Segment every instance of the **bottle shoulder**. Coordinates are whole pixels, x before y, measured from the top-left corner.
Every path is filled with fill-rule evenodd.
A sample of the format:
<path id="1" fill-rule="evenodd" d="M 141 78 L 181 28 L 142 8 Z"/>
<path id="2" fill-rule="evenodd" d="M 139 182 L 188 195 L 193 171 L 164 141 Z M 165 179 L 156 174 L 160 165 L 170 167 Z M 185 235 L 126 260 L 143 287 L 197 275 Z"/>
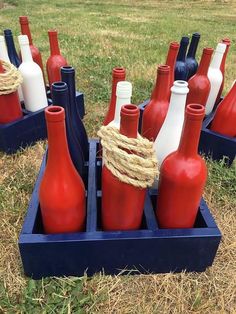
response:
<path id="1" fill-rule="evenodd" d="M 33 76 L 37 75 L 42 72 L 40 66 L 36 63 L 33 61 L 24 61 L 20 64 L 19 68 L 18 68 L 20 72 L 29 73 Z"/>

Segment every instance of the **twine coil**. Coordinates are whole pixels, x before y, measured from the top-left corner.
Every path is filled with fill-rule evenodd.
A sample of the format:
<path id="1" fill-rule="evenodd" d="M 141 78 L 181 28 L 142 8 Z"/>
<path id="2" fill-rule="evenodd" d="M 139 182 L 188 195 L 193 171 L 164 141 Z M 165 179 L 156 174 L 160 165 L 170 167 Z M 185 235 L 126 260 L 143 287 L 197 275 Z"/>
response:
<path id="1" fill-rule="evenodd" d="M 4 73 L 0 73 L 0 95 L 9 94 L 16 91 L 17 89 L 23 81 L 22 75 L 21 74 L 14 65 L 8 62 L 1 60 L 2 65 L 5 70 L 5 72 Z"/>
<path id="2" fill-rule="evenodd" d="M 133 138 L 129 138 L 119 133 L 119 131 L 116 127 L 108 126 L 102 126 L 98 132 L 98 136 L 101 138 L 101 142 L 103 149 L 103 159 L 106 166 L 112 173 L 116 177 L 121 181 L 140 188 L 146 188 L 152 185 L 158 174 L 157 159 L 152 142 L 138 135 L 137 139 Z"/>

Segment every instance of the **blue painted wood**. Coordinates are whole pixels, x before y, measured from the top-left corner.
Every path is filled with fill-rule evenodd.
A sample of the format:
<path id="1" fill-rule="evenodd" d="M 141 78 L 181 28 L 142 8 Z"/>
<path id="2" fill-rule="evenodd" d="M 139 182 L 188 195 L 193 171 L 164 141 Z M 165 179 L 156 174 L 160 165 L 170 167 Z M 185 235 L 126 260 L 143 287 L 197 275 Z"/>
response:
<path id="1" fill-rule="evenodd" d="M 225 157 L 225 161 L 228 166 L 230 166 L 233 162 L 236 155 L 236 138 L 233 138 L 219 134 L 210 130 L 209 128 L 214 116 L 214 111 L 213 113 L 206 117 L 206 118 L 203 122 L 200 139 L 199 148 L 199 152 L 200 152 L 205 155 L 210 157 L 214 160 L 221 160 Z"/>
<path id="2" fill-rule="evenodd" d="M 85 232 L 47 235 L 43 231 L 38 195 L 38 189 L 45 166 L 44 158 L 35 186 L 27 213 L 19 239 L 19 247 L 25 274 L 35 279 L 50 276 L 82 276 L 86 270 L 89 276 L 102 270 L 107 274 L 117 274 L 124 269 L 123 275 L 131 270 L 130 274 L 143 273 L 157 273 L 188 271 L 203 271 L 212 264 L 221 238 L 221 234 L 214 221 L 206 204 L 202 200 L 195 227 L 190 229 L 159 229 L 155 217 L 154 211 L 157 194 L 156 190 L 150 190 L 146 197 L 143 223 L 140 230 L 130 231 L 120 231 L 110 232 L 101 230 L 100 220 L 101 206 L 101 190 L 96 187 L 101 170 L 101 162 L 96 156 L 98 141 L 90 139 L 90 156 L 88 166 L 87 220 Z"/>
<path id="3" fill-rule="evenodd" d="M 24 109 L 23 111 L 24 115 L 23 118 L 13 122 L 5 124 L 0 124 L 0 150 L 8 154 L 15 153 L 19 148 L 23 148 L 30 145 L 34 144 L 37 140 L 45 139 L 47 136 L 46 124 L 45 120 L 44 109 L 42 109 L 36 112 L 30 112 Z M 52 103 L 50 99 L 48 99 L 48 104 L 51 105 Z"/>

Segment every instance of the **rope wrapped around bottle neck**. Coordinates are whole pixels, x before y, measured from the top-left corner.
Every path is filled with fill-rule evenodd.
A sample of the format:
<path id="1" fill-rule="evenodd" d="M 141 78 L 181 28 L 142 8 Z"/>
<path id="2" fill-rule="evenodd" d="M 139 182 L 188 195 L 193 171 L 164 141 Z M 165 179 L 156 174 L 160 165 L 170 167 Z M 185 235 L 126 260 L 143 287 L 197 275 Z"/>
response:
<path id="1" fill-rule="evenodd" d="M 152 185 L 155 179 L 159 174 L 156 156 L 152 142 L 142 137 L 138 134 L 138 138 L 129 138 L 119 133 L 118 128 L 107 125 L 109 126 L 102 126 L 98 132 L 98 136 L 101 138 L 101 142 L 103 149 L 103 156 L 104 164 L 116 178 L 125 183 L 141 188 L 146 188 Z"/>
<path id="2" fill-rule="evenodd" d="M 14 65 L 8 62 L 1 60 L 2 65 L 5 70 L 5 72 L 4 73 L 0 73 L 0 95 L 4 95 L 9 94 L 15 92 L 20 85 L 23 81 L 22 75 Z"/>

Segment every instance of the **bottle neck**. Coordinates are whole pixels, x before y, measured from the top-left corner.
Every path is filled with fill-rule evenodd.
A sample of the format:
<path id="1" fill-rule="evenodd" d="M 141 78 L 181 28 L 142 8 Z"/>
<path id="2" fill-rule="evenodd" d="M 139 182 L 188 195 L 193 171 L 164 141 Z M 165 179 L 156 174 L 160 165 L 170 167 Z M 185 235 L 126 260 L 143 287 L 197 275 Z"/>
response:
<path id="1" fill-rule="evenodd" d="M 206 75 L 207 77 L 208 70 L 210 65 L 213 49 L 211 53 L 205 53 L 204 50 L 200 61 L 200 62 L 197 72 L 200 75 Z"/>
<path id="2" fill-rule="evenodd" d="M 223 73 L 225 68 L 226 59 L 230 46 L 230 42 L 224 42 L 224 41 L 222 42 L 226 44 L 226 49 L 221 62 L 220 69 Z"/>
<path id="3" fill-rule="evenodd" d="M 201 129 L 202 125 L 202 119 L 193 119 L 186 115 L 185 116 L 184 124 L 183 126 L 181 138 L 178 150 L 178 152 L 182 155 L 186 157 L 192 157 L 197 155 L 198 153 L 198 147 L 200 136 Z"/>
<path id="4" fill-rule="evenodd" d="M 29 45 L 33 45 L 32 38 L 29 26 L 29 23 L 20 23 L 21 27 L 21 31 L 22 35 L 26 35 L 28 36 L 29 44 Z"/>
<path id="5" fill-rule="evenodd" d="M 116 99 L 116 105 L 114 119 L 112 122 L 118 127 L 120 126 L 120 117 L 121 107 L 124 105 L 130 104 L 131 102 L 131 97 L 123 98 L 121 98 L 117 96 Z"/>
<path id="6" fill-rule="evenodd" d="M 47 122 L 48 145 L 48 155 L 47 166 L 53 169 L 58 172 L 58 168 L 59 168 L 64 164 L 70 162 L 68 146 L 66 137 L 65 124 L 65 120 L 61 120 L 63 121 L 55 122 Z"/>
<path id="7" fill-rule="evenodd" d="M 224 53 L 217 51 L 215 51 L 215 53 L 213 57 L 212 61 L 210 65 L 211 68 L 220 69 L 220 67 Z"/>
<path id="8" fill-rule="evenodd" d="M 188 44 L 187 42 L 181 42 L 177 58 L 178 61 L 182 61 L 184 62 L 186 57 L 186 53 Z"/>
<path id="9" fill-rule="evenodd" d="M 64 71 L 62 67 L 61 72 L 62 81 L 66 83 L 68 88 L 69 99 L 71 106 L 72 104 L 72 103 L 76 101 L 75 98 L 76 94 L 75 77 L 75 71 L 73 70 L 68 72 L 67 70 Z"/>
<path id="10" fill-rule="evenodd" d="M 31 52 L 29 45 L 30 44 L 24 44 L 20 46 L 21 50 L 22 61 L 25 62 L 33 62 L 33 60 Z"/>
<path id="11" fill-rule="evenodd" d="M 111 100 L 110 102 L 115 104 L 116 102 L 116 93 L 117 83 L 121 81 L 125 81 L 125 71 L 124 74 L 122 77 L 113 76 L 112 81 L 112 87 Z"/>
<path id="12" fill-rule="evenodd" d="M 157 75 L 156 84 L 154 89 L 152 93 L 151 99 L 153 100 L 160 101 L 168 101 L 169 99 L 170 92 L 168 88 L 167 88 L 170 84 L 170 71 L 169 71 L 165 73 L 161 73 L 157 71 Z"/>
<path id="13" fill-rule="evenodd" d="M 194 58 L 195 60 L 195 57 L 199 41 L 200 37 L 201 36 L 194 36 L 193 34 L 192 38 L 188 52 L 187 57 Z"/>
<path id="14" fill-rule="evenodd" d="M 13 54 L 17 56 L 18 59 L 18 57 L 15 46 L 14 42 L 13 37 L 12 35 L 8 35 L 6 36 L 5 37 L 6 44 L 7 46 L 8 54 L 11 55 Z"/>
<path id="15" fill-rule="evenodd" d="M 54 32 L 52 33 L 49 32 L 49 36 L 50 50 L 51 55 L 60 55 L 60 51 L 58 41 L 57 33 Z"/>
<path id="16" fill-rule="evenodd" d="M 123 107 L 121 111 L 120 130 L 120 134 L 127 136 L 129 138 L 137 138 L 138 132 L 138 127 L 139 111 L 136 106 L 132 105 L 127 105 Z M 132 108 L 130 114 L 128 111 L 130 110 L 128 109 L 126 113 L 124 107 L 129 108 L 129 107 Z M 132 112 L 133 110 L 133 114 Z"/>

